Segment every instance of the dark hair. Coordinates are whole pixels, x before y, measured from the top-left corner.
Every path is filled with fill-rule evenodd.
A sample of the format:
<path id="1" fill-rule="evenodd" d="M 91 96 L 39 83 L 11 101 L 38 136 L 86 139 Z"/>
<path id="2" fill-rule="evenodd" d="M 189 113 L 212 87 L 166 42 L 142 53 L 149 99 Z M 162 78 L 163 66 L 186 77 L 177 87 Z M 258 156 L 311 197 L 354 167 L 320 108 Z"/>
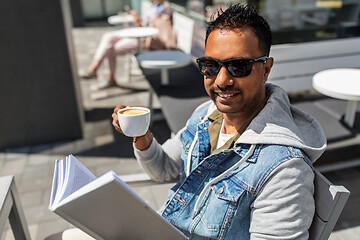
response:
<path id="1" fill-rule="evenodd" d="M 206 33 L 205 44 L 206 44 L 209 34 L 213 31 L 217 29 L 226 29 L 230 30 L 239 29 L 243 31 L 249 29 L 253 31 L 257 37 L 259 41 L 259 45 L 260 49 L 265 53 L 263 54 L 269 55 L 270 49 L 272 42 L 272 37 L 270 27 L 266 20 L 261 16 L 257 12 L 256 8 L 250 5 L 240 4 L 231 4 L 224 12 L 221 8 L 218 13 L 211 18 L 216 18 L 208 23 Z"/>

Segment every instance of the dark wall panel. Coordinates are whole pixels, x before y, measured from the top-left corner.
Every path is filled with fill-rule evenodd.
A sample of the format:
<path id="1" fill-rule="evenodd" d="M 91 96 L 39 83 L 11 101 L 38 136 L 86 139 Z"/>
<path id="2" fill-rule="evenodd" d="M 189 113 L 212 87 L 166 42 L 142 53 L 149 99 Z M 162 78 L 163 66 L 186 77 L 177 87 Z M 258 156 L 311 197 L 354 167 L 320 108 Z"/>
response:
<path id="1" fill-rule="evenodd" d="M 61 0 L 0 0 L 0 139 L 0 148 L 28 145 L 78 138 L 82 137 L 82 115 L 79 92 L 75 71 L 73 52 L 68 50 L 73 48 L 69 39 L 70 27 L 64 23 L 64 18 L 72 14 L 63 14 Z"/>

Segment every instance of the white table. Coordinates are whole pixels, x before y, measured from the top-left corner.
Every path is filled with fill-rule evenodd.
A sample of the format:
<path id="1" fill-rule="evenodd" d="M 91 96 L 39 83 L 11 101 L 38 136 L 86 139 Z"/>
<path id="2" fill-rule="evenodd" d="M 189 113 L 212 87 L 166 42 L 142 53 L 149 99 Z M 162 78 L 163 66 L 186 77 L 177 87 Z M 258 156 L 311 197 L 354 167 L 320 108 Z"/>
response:
<path id="1" fill-rule="evenodd" d="M 137 38 L 138 40 L 138 53 L 142 52 L 141 51 L 141 38 L 154 36 L 158 35 L 159 31 L 157 28 L 149 27 L 131 27 L 133 28 L 129 28 L 123 29 L 118 31 L 118 36 L 125 38 L 125 37 L 130 38 Z"/>
<path id="2" fill-rule="evenodd" d="M 356 107 L 357 103 L 360 99 L 360 69 L 343 68 L 334 69 L 326 70 L 320 72 L 314 75 L 313 80 L 313 85 L 314 89 L 323 94 L 334 98 L 346 100 L 348 101 L 345 115 L 344 120 L 350 127 L 353 127 L 356 113 Z"/>
<path id="3" fill-rule="evenodd" d="M 121 14 L 110 16 L 107 20 L 109 24 L 114 25 L 124 25 L 126 27 L 129 25 L 127 24 L 133 23 L 135 22 L 134 17 L 132 15 L 125 13 L 126 14 Z"/>
<path id="4" fill-rule="evenodd" d="M 161 69 L 161 85 L 168 85 L 169 83 L 168 69 L 179 68 L 190 64 L 192 60 L 192 56 L 181 51 L 177 50 L 159 50 L 155 51 L 152 51 L 138 55 L 137 59 L 141 67 L 149 69 Z"/>

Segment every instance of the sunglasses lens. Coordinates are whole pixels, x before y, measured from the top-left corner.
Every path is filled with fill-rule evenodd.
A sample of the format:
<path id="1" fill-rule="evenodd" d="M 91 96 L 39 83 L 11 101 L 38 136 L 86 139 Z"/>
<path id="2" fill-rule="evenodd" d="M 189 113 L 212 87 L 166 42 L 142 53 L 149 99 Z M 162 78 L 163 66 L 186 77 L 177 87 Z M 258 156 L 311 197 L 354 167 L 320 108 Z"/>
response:
<path id="1" fill-rule="evenodd" d="M 228 71 L 235 77 L 244 77 L 250 75 L 252 69 L 252 65 L 250 61 L 246 60 L 231 60 L 226 63 Z"/>
<path id="2" fill-rule="evenodd" d="M 213 76 L 217 75 L 219 68 L 219 63 L 216 62 L 216 61 L 208 59 L 203 59 L 198 61 L 199 68 L 201 73 L 206 76 Z"/>
<path id="3" fill-rule="evenodd" d="M 220 68 L 224 65 L 227 69 L 228 72 L 234 77 L 245 77 L 251 74 L 253 63 L 256 62 L 262 61 L 262 59 L 231 59 L 223 61 L 211 59 L 212 58 L 199 58 L 197 60 L 200 71 L 204 76 L 213 77 L 211 76 L 216 76 L 219 72 Z"/>

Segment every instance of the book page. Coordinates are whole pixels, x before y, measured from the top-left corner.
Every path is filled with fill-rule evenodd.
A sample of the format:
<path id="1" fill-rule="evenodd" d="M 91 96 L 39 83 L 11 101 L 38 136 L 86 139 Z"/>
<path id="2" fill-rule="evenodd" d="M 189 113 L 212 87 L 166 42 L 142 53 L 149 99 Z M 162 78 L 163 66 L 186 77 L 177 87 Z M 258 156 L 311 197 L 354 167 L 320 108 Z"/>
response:
<path id="1" fill-rule="evenodd" d="M 66 195 L 69 195 L 73 193 L 79 189 L 86 185 L 95 179 L 97 177 L 87 174 L 78 167 L 77 167 L 75 168 L 74 168 L 72 173 L 74 177 L 72 180 L 72 182 L 69 186 L 71 187 L 67 189 Z"/>
<path id="2" fill-rule="evenodd" d="M 52 183 L 57 185 L 52 187 L 52 191 L 54 191 L 55 192 L 51 194 L 54 196 L 54 201 L 53 199 L 52 205 L 57 205 L 60 200 L 62 195 L 64 191 L 64 173 L 65 175 L 64 166 L 64 160 L 63 159 L 59 160 L 56 160 L 55 164 L 54 179 L 57 179 Z"/>
<path id="3" fill-rule="evenodd" d="M 59 178 L 59 185 L 60 187 L 58 192 L 60 193 L 58 197 L 59 198 L 61 196 L 64 190 L 65 186 L 64 187 L 65 175 L 65 166 L 66 168 L 65 162 L 62 158 L 58 163 L 59 175 L 58 174 Z M 61 199 L 57 199 L 59 200 Z"/>
<path id="4" fill-rule="evenodd" d="M 90 192 L 106 184 L 111 180 L 112 180 L 114 175 L 117 175 L 112 171 L 110 171 L 106 173 L 88 184 L 87 184 L 73 193 L 74 194 L 70 194 L 67 198 L 62 201 L 60 205 L 62 205 L 75 200 L 77 198 L 82 195 L 85 195 Z"/>
<path id="5" fill-rule="evenodd" d="M 56 161 L 55 166 L 53 183 L 50 202 L 49 209 L 55 209 L 60 202 L 68 196 L 75 192 L 95 179 L 96 179 L 96 176 L 73 156 L 70 155 L 66 157 L 66 160 L 61 159 Z"/>
<path id="6" fill-rule="evenodd" d="M 58 189 L 59 184 L 58 173 L 59 175 L 58 170 L 58 160 L 56 160 L 55 163 L 53 178 L 51 193 L 49 207 L 53 205 L 55 198 L 56 193 Z"/>
<path id="7" fill-rule="evenodd" d="M 60 198 L 60 202 L 65 198 L 75 192 L 79 189 L 96 179 L 96 176 L 88 169 L 78 160 L 72 155 L 69 155 L 66 159 L 65 163 L 66 165 L 65 172 L 66 170 L 65 176 L 63 194 L 62 192 L 62 197 Z"/>

